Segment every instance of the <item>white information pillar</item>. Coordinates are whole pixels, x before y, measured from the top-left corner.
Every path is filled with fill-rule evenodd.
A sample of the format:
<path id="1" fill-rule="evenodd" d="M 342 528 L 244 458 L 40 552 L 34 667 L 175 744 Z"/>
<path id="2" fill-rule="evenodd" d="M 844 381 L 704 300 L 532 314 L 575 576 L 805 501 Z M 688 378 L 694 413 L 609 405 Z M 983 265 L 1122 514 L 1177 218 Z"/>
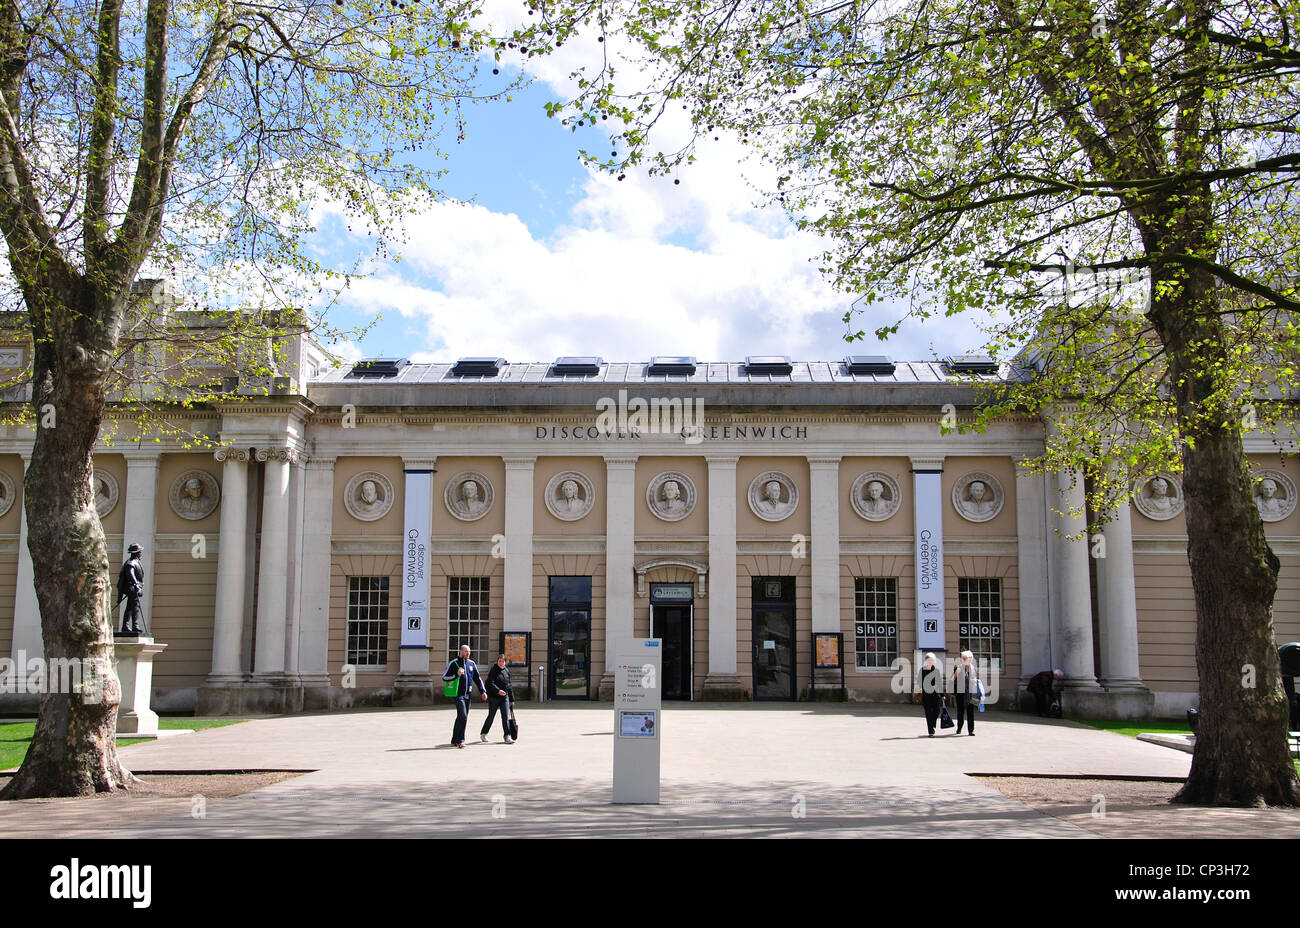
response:
<path id="1" fill-rule="evenodd" d="M 662 649 L 660 639 L 624 639 L 618 654 L 615 676 L 613 777 L 613 802 L 620 804 L 659 804 L 660 772 Z"/>
<path id="2" fill-rule="evenodd" d="M 943 504 L 942 481 L 942 457 L 925 459 L 912 458 L 915 525 L 915 563 L 917 642 L 918 651 L 945 651 L 943 546 L 942 537 Z"/>

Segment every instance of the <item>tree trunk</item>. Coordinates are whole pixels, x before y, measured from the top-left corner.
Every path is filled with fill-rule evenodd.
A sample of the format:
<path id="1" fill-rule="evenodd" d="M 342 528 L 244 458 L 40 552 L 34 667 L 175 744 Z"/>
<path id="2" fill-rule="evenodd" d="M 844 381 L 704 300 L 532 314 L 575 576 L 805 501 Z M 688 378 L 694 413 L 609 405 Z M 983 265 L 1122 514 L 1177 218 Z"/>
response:
<path id="1" fill-rule="evenodd" d="M 102 345 L 102 338 L 81 336 L 99 320 L 122 318 L 96 305 L 103 298 L 83 283 L 79 293 L 67 295 L 66 323 L 79 333 L 60 333 L 59 344 L 35 344 L 33 401 L 38 430 L 24 484 L 24 502 L 46 660 L 74 659 L 81 664 L 83 680 L 91 682 L 90 693 L 47 692 L 41 700 L 35 735 L 21 768 L 0 795 L 0 799 L 87 795 L 127 787 L 138 782 L 118 761 L 115 738 L 120 686 L 114 671 L 112 583 L 103 531 L 93 503 L 92 458 L 104 407 L 104 384 L 111 354 L 82 345 Z M 46 673 L 53 690 L 55 674 Z"/>
<path id="2" fill-rule="evenodd" d="M 1182 454 L 1188 552 L 1197 616 L 1196 653 L 1200 706 L 1196 744 L 1188 780 L 1172 801 L 1179 803 L 1229 806 L 1300 805 L 1300 786 L 1287 749 L 1287 703 L 1282 691 L 1272 612 L 1280 564 L 1268 544 L 1254 498 L 1238 422 L 1242 413 L 1227 400 L 1212 372 L 1225 355 L 1226 341 L 1212 275 L 1196 271 L 1153 282 L 1152 318 L 1166 347 L 1183 445 Z"/>

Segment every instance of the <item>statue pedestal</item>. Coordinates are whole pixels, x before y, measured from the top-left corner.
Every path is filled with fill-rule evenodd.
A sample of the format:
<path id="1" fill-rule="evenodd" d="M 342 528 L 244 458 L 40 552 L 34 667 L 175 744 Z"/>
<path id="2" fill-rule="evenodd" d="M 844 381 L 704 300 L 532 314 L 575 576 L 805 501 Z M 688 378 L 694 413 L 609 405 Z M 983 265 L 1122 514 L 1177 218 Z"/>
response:
<path id="1" fill-rule="evenodd" d="M 158 716 L 150 708 L 153 661 L 168 645 L 155 643 L 152 637 L 135 637 L 119 636 L 114 638 L 114 653 L 115 669 L 120 683 L 121 695 L 117 719 L 117 735 L 122 736 L 145 737 L 159 737 Z"/>

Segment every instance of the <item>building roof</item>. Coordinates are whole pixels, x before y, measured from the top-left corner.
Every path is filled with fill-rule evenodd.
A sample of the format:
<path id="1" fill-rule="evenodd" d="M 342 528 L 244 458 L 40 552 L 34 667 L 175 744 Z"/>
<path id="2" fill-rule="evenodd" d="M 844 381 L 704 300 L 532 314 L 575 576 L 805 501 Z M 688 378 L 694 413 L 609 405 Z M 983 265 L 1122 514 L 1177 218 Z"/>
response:
<path id="1" fill-rule="evenodd" d="M 310 400 L 323 408 L 363 402 L 369 407 L 458 409 L 463 410 L 588 407 L 620 393 L 707 402 L 710 406 L 754 409 L 873 408 L 901 408 L 930 409 L 948 403 L 966 407 L 980 401 L 976 385 L 1005 383 L 1029 377 L 1032 372 L 1007 364 L 996 366 L 994 373 L 954 375 L 945 362 L 898 362 L 892 374 L 852 373 L 843 361 L 804 361 L 791 363 L 789 373 L 751 373 L 743 362 L 698 362 L 693 373 L 650 373 L 650 362 L 602 362 L 595 373 L 554 373 L 554 362 L 506 363 L 498 359 L 478 358 L 465 365 L 471 370 L 498 370 L 496 374 L 457 376 L 452 363 L 409 363 L 402 359 L 380 359 L 384 363 L 341 367 L 325 371 L 306 387 Z"/>
<path id="2" fill-rule="evenodd" d="M 955 379 L 943 362 L 897 362 L 893 374 L 851 374 L 843 361 L 795 361 L 789 374 L 749 373 L 744 362 L 698 362 L 695 374 L 649 374 L 649 362 L 611 362 L 602 364 L 596 374 L 553 374 L 553 362 L 504 363 L 496 376 L 457 376 L 452 373 L 453 363 L 413 363 L 401 368 L 395 376 L 350 376 L 350 366 L 323 371 L 313 382 L 325 383 L 405 385 L 426 384 L 496 385 L 601 384 L 621 385 L 636 384 L 762 385 L 771 384 L 951 384 Z M 960 380 L 992 382 L 1024 378 L 1025 374 L 1003 363 L 995 375 L 964 375 Z"/>

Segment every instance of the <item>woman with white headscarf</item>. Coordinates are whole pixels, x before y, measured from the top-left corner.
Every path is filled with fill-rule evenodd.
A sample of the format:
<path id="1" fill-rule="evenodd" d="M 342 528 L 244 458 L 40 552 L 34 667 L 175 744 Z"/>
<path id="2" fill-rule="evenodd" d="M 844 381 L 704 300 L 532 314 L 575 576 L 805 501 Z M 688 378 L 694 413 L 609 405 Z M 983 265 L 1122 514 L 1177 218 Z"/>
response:
<path id="1" fill-rule="evenodd" d="M 934 737 L 936 725 L 944 699 L 944 683 L 936 655 L 932 652 L 926 652 L 920 677 L 920 699 L 924 710 L 929 736 Z"/>
<path id="2" fill-rule="evenodd" d="M 962 733 L 963 722 L 965 722 L 970 736 L 974 735 L 975 712 L 980 703 L 978 674 L 973 659 L 973 654 L 969 649 L 961 652 L 961 664 L 953 671 L 953 681 L 956 692 L 957 714 L 957 735 Z"/>

